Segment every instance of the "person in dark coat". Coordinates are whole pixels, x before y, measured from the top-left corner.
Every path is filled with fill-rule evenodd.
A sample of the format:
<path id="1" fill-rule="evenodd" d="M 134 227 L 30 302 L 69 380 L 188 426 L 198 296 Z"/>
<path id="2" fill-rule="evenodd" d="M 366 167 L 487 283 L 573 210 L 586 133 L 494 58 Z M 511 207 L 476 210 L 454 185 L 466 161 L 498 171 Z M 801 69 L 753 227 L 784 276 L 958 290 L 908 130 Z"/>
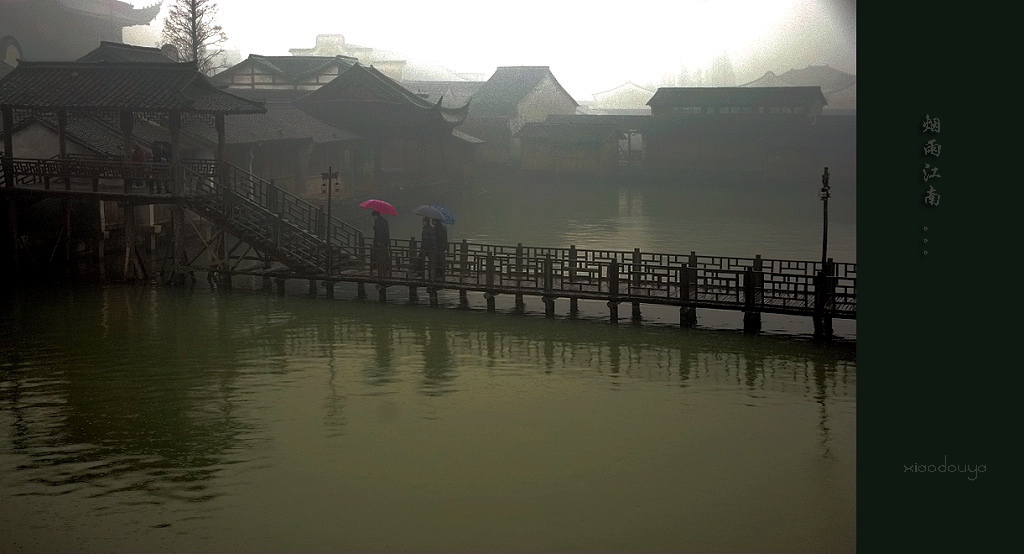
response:
<path id="1" fill-rule="evenodd" d="M 445 274 L 446 264 L 446 256 L 448 248 L 448 242 L 447 231 L 442 221 L 434 219 L 433 222 L 435 238 L 435 246 L 437 253 L 433 260 L 434 266 L 434 275 L 436 280 L 443 280 Z"/>
<path id="2" fill-rule="evenodd" d="M 372 210 L 372 217 L 374 221 L 373 226 L 373 242 L 371 250 L 371 273 L 376 267 L 378 276 L 385 277 L 390 275 L 391 266 L 389 225 L 386 219 L 384 219 L 378 210 Z"/>
<path id="3" fill-rule="evenodd" d="M 433 267 L 433 260 L 437 257 L 436 246 L 436 234 L 430 223 L 430 218 L 424 216 L 423 221 L 423 226 L 421 232 L 420 257 L 420 268 L 427 270 L 428 279 L 432 277 Z"/>

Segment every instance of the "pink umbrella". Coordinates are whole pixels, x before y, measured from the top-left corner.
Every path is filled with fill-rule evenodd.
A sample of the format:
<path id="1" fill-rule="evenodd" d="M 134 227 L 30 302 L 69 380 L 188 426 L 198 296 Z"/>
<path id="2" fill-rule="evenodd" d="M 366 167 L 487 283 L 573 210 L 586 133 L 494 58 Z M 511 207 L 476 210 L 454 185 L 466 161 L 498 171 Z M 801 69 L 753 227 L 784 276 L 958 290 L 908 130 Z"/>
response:
<path id="1" fill-rule="evenodd" d="M 384 214 L 397 215 L 397 210 L 393 205 L 385 201 L 377 199 L 369 199 L 359 204 L 359 206 L 374 210 Z"/>

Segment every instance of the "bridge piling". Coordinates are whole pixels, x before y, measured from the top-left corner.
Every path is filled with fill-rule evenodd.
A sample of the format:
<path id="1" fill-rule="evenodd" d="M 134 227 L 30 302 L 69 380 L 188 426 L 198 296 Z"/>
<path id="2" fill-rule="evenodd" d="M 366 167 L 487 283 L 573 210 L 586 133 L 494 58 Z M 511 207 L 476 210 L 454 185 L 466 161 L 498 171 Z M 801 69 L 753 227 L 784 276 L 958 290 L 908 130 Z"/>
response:
<path id="1" fill-rule="evenodd" d="M 618 310 L 618 304 L 619 272 L 617 260 L 612 259 L 608 267 L 609 300 L 607 304 L 610 312 L 610 322 L 617 325 L 619 319 Z"/>
<path id="2" fill-rule="evenodd" d="M 757 308 L 763 304 L 763 274 L 761 270 L 761 259 L 759 254 L 755 259 L 753 267 L 744 270 L 744 312 L 743 320 L 744 332 L 748 334 L 758 334 L 762 328 L 761 311 Z"/>

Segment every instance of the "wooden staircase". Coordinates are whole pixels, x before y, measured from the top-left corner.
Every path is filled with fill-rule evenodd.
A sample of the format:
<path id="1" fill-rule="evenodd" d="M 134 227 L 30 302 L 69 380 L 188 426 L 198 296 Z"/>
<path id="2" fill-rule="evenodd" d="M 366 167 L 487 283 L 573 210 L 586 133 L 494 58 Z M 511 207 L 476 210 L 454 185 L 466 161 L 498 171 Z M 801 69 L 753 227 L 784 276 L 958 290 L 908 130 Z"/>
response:
<path id="1" fill-rule="evenodd" d="M 328 276 L 353 265 L 362 265 L 365 252 L 362 232 L 350 225 L 332 216 L 329 226 L 324 211 L 268 182 L 229 164 L 218 165 L 214 162 L 191 161 L 183 164 L 183 200 L 186 207 L 224 229 L 237 238 L 282 264 L 295 273 L 307 276 Z M 328 243 L 330 244 L 331 260 L 328 265 Z"/>

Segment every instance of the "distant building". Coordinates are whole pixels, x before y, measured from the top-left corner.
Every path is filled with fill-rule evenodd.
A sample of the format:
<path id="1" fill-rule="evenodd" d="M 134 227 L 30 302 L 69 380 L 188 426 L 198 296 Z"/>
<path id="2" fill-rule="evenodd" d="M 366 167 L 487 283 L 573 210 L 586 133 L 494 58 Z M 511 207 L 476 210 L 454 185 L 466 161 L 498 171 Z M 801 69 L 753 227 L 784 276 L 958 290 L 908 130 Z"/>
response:
<path id="1" fill-rule="evenodd" d="M 518 132 L 528 122 L 542 122 L 551 114 L 574 114 L 579 105 L 559 83 L 547 66 L 512 66 L 498 68 L 494 73 L 473 95 L 463 130 L 486 141 L 478 156 L 483 163 L 503 165 L 518 164 L 521 156 Z"/>
<path id="2" fill-rule="evenodd" d="M 307 57 L 342 56 L 352 58 L 365 66 L 372 66 L 382 73 L 397 81 L 403 80 L 406 60 L 395 53 L 370 47 L 356 45 L 347 43 L 344 36 L 340 34 L 318 34 L 313 48 L 290 48 L 288 53 L 298 57 Z"/>
<path id="3" fill-rule="evenodd" d="M 614 124 L 601 122 L 583 123 L 575 121 L 552 122 L 550 118 L 545 123 L 529 122 L 523 125 L 517 136 L 521 143 L 521 169 L 560 175 L 608 176 L 615 174 L 619 166 L 619 144 L 624 135 Z"/>
<path id="4" fill-rule="evenodd" d="M 675 115 L 728 117 L 732 116 L 769 118 L 808 119 L 821 114 L 826 101 L 819 87 L 794 87 L 661 87 L 648 102 L 654 117 L 662 117 Z"/>
<path id="5" fill-rule="evenodd" d="M 627 82 L 612 89 L 593 94 L 593 101 L 588 103 L 587 107 L 592 110 L 621 109 L 648 110 L 646 105 L 656 91 L 641 86 L 631 82 Z"/>
<path id="6" fill-rule="evenodd" d="M 101 41 L 123 42 L 123 28 L 138 25 L 148 25 L 156 18 L 161 7 L 160 0 L 154 0 L 152 6 L 136 9 L 130 3 L 117 0 L 6 0 L 0 3 L 0 59 L 10 65 L 16 65 L 18 58 L 33 61 L 67 61 L 76 60 L 90 51 Z"/>
<path id="7" fill-rule="evenodd" d="M 355 58 L 340 55 L 330 56 L 266 56 L 251 54 L 247 59 L 219 73 L 212 78 L 213 82 L 231 89 L 311 91 L 320 87 L 334 79 L 340 74 L 358 63 Z"/>
<path id="8" fill-rule="evenodd" d="M 676 176 L 686 174 L 744 176 L 756 181 L 799 178 L 828 166 L 855 176 L 856 128 L 853 119 L 822 115 L 827 101 L 818 86 L 768 86 L 764 87 L 720 87 L 660 88 L 648 103 L 653 111 L 650 120 L 644 129 L 646 170 Z"/>

